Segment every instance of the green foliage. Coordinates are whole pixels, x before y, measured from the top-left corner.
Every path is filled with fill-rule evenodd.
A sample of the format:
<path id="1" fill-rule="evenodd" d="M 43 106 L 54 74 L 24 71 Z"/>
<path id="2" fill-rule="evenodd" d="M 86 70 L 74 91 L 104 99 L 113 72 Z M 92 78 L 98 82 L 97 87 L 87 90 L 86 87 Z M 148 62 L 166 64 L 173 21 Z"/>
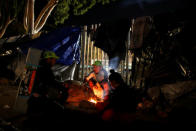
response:
<path id="1" fill-rule="evenodd" d="M 72 3 L 73 9 L 73 14 L 76 15 L 82 15 L 88 11 L 90 9 L 96 4 L 96 0 L 76 0 Z"/>
<path id="2" fill-rule="evenodd" d="M 68 19 L 69 15 L 69 11 L 70 9 L 69 5 L 71 1 L 72 0 L 62 0 L 60 1 L 59 2 L 59 3 L 56 8 L 54 15 L 55 25 L 59 24 L 60 22 L 61 24 L 64 23 L 65 19 Z"/>
<path id="3" fill-rule="evenodd" d="M 59 0 L 58 4 L 52 12 L 51 21 L 48 21 L 50 26 L 55 24 L 54 28 L 55 27 L 58 25 L 63 24 L 65 20 L 67 20 L 70 16 L 71 15 L 82 15 L 84 14 L 91 9 L 96 5 L 104 5 L 112 3 L 110 2 L 120 1 L 118 0 Z M 17 24 L 22 25 L 23 18 L 24 14 L 24 11 L 26 4 L 25 4 L 27 0 L 0 0 L 0 30 L 2 26 L 3 27 L 7 20 L 8 16 L 9 16 L 12 21 L 12 19 L 16 20 L 11 24 Z M 35 17 L 38 16 L 40 12 L 45 5 L 49 0 L 35 0 L 35 7 L 34 13 L 35 11 Z M 14 30 L 13 28 L 9 28 L 10 32 Z"/>
<path id="4" fill-rule="evenodd" d="M 106 4 L 110 3 L 110 0 L 98 0 L 98 3 L 102 3 L 103 5 Z"/>
<path id="5" fill-rule="evenodd" d="M 119 1 L 117 0 L 60 0 L 59 3 L 56 8 L 54 12 L 55 12 L 54 15 L 55 25 L 62 24 L 63 24 L 65 20 L 69 18 L 70 14 L 78 16 L 76 15 L 82 15 L 86 13 L 86 12 L 92 8 L 97 4 L 101 4 L 103 5 L 108 4 L 115 1 Z"/>

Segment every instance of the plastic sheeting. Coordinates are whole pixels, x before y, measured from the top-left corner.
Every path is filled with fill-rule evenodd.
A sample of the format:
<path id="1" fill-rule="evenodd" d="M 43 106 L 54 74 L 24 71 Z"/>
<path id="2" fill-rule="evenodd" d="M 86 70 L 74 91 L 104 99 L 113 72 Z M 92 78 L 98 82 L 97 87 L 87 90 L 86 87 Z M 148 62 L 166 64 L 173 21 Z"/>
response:
<path id="1" fill-rule="evenodd" d="M 24 53 L 27 54 L 28 50 L 29 47 L 36 48 L 42 50 L 47 50 L 54 51 L 60 58 L 57 62 L 57 63 L 65 65 L 72 65 L 75 61 L 77 64 L 80 60 L 80 44 L 79 46 L 80 40 L 80 28 L 74 27 L 76 28 L 70 27 L 65 27 L 56 30 L 45 35 L 31 41 L 27 43 L 22 45 L 21 48 Z"/>
<path id="2" fill-rule="evenodd" d="M 73 65 L 68 66 L 60 64 L 56 64 L 55 67 L 54 65 L 52 69 L 54 74 L 57 81 L 61 82 L 65 82 L 67 80 L 74 80 L 74 76 L 76 65 L 76 63 L 71 64 Z"/>

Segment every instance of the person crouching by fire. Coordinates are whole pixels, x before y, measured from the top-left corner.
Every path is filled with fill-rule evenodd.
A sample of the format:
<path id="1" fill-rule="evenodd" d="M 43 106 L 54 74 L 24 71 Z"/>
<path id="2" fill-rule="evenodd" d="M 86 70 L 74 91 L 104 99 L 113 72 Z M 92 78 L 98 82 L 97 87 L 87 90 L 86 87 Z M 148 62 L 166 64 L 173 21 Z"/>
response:
<path id="1" fill-rule="evenodd" d="M 119 118 L 125 113 L 135 112 L 137 103 L 136 104 L 134 93 L 131 88 L 128 87 L 119 73 L 115 72 L 114 70 L 110 70 L 111 73 L 109 77 L 109 80 L 112 87 L 111 93 L 109 95 L 107 100 L 106 100 L 102 103 L 98 103 L 96 104 L 96 108 L 101 112 L 101 116 L 103 120 L 115 120 Z"/>
<path id="2" fill-rule="evenodd" d="M 94 80 L 96 84 L 95 84 L 97 88 L 98 89 L 102 88 L 103 90 L 103 95 L 102 99 L 107 99 L 107 97 L 109 94 L 110 90 L 110 86 L 108 80 L 108 75 L 105 69 L 103 68 L 102 63 L 101 61 L 95 61 L 93 65 L 93 70 L 87 77 L 86 76 L 84 81 L 89 83 L 89 80 L 93 80 L 92 79 Z M 94 92 L 96 90 L 95 88 Z"/>
<path id="3" fill-rule="evenodd" d="M 95 80 L 93 79 L 95 78 L 91 78 L 88 82 L 90 88 L 93 92 L 93 93 L 95 96 L 97 101 L 103 101 L 104 99 L 104 92 L 101 86 L 99 85 L 101 84 L 97 84 L 99 83 Z"/>

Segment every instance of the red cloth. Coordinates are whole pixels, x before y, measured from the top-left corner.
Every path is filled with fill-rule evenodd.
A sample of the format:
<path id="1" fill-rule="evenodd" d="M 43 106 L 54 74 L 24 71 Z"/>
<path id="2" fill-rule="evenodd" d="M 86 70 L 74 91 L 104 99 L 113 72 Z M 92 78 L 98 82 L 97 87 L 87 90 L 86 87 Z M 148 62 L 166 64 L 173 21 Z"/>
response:
<path id="1" fill-rule="evenodd" d="M 35 80 L 36 70 L 33 70 L 32 73 L 29 85 L 28 92 L 30 94 L 31 94 L 34 81 Z"/>

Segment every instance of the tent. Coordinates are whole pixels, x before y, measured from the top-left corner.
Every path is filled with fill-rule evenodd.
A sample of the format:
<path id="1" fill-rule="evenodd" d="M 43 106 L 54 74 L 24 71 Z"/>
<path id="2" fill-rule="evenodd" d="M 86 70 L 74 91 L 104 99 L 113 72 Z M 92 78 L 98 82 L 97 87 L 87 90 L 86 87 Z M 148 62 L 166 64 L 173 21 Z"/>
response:
<path id="1" fill-rule="evenodd" d="M 79 63 L 80 59 L 80 52 L 79 54 L 80 46 L 80 28 L 76 27 L 72 28 L 73 27 L 64 27 L 51 32 L 38 38 L 21 45 L 20 47 L 22 51 L 26 54 L 27 54 L 29 48 L 36 48 L 42 50 L 47 50 L 54 51 L 60 58 L 57 62 L 57 63 L 69 66 L 73 64 L 73 62 L 75 62 Z"/>

